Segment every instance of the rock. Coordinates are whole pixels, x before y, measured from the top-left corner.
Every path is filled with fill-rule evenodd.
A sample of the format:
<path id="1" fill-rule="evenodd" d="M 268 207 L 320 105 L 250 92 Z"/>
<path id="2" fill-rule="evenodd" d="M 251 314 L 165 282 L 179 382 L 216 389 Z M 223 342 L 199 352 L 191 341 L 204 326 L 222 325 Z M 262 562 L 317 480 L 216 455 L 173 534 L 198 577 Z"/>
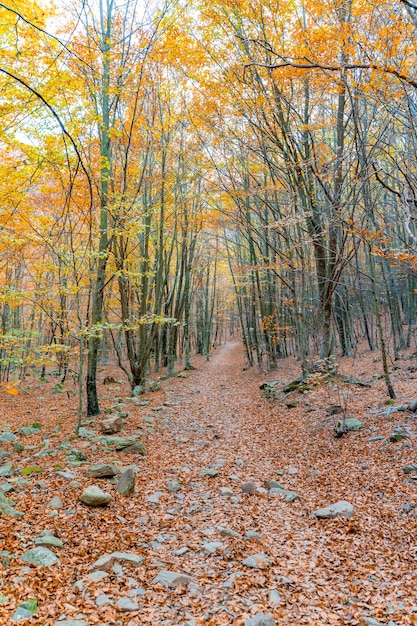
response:
<path id="1" fill-rule="evenodd" d="M 75 474 L 72 473 L 68 471 L 58 471 L 57 470 L 56 475 L 65 479 L 66 480 L 70 481 L 74 479 L 75 479 Z"/>
<path id="2" fill-rule="evenodd" d="M 174 554 L 178 556 L 181 556 L 185 554 L 189 551 L 189 548 L 185 546 L 175 551 Z"/>
<path id="3" fill-rule="evenodd" d="M 287 502 L 292 502 L 296 500 L 296 499 L 300 499 L 300 496 L 296 492 L 278 488 L 274 488 L 269 490 L 269 495 L 273 497 L 276 496 L 284 496 L 284 501 Z"/>
<path id="4" fill-rule="evenodd" d="M 160 583 L 164 586 L 168 588 L 174 588 L 183 585 L 187 585 L 193 581 L 193 577 L 188 575 L 176 572 L 165 570 L 161 570 L 155 578 L 153 579 L 152 584 Z"/>
<path id="5" fill-rule="evenodd" d="M 162 492 L 155 492 L 155 493 L 148 496 L 146 496 L 146 499 L 149 503 L 154 504 L 159 504 L 159 499 L 165 494 Z"/>
<path id="6" fill-rule="evenodd" d="M 173 493 L 177 492 L 181 490 L 181 486 L 179 482 L 175 480 L 171 480 L 167 482 L 167 488 L 169 492 Z"/>
<path id="7" fill-rule="evenodd" d="M 216 477 L 214 476 L 218 475 L 218 471 L 213 469 L 204 469 L 200 471 L 199 475 L 202 477 L 208 476 L 209 477 Z"/>
<path id="8" fill-rule="evenodd" d="M 21 559 L 25 562 L 34 565 L 38 566 L 47 567 L 51 566 L 60 562 L 60 559 L 51 551 L 47 548 L 41 547 L 38 547 L 31 549 L 22 554 Z"/>
<path id="9" fill-rule="evenodd" d="M 270 560 L 268 556 L 262 553 L 257 553 L 243 560 L 242 563 L 248 567 L 255 569 L 266 569 L 270 564 Z"/>
<path id="10" fill-rule="evenodd" d="M 214 554 L 219 551 L 223 547 L 223 543 L 214 541 L 215 542 L 205 542 L 203 545 L 203 549 L 209 554 Z"/>
<path id="11" fill-rule="evenodd" d="M 402 468 L 404 473 L 407 474 L 414 473 L 412 472 L 417 472 L 417 465 L 407 465 Z"/>
<path id="12" fill-rule="evenodd" d="M 145 389 L 143 385 L 137 385 L 133 388 L 132 392 L 132 396 L 135 398 L 144 393 Z"/>
<path id="13" fill-rule="evenodd" d="M 284 585 L 293 585 L 294 583 L 291 579 L 285 576 L 284 576 L 281 575 L 276 577 L 277 582 Z"/>
<path id="14" fill-rule="evenodd" d="M 7 477 L 13 475 L 14 471 L 14 467 L 13 466 L 11 463 L 8 463 L 0 467 L 0 477 Z"/>
<path id="15" fill-rule="evenodd" d="M 325 414 L 329 416 L 335 415 L 340 413 L 344 413 L 344 411 L 343 407 L 339 404 L 335 404 L 330 406 L 325 409 Z"/>
<path id="16" fill-rule="evenodd" d="M 257 531 L 253 530 L 248 530 L 250 531 L 247 531 L 244 537 L 244 538 L 246 541 L 256 539 L 260 539 L 261 537 L 261 533 Z"/>
<path id="17" fill-rule="evenodd" d="M 111 415 L 106 418 L 100 421 L 99 424 L 101 431 L 105 434 L 113 434 L 121 431 L 123 427 L 123 418 L 119 415 Z"/>
<path id="18" fill-rule="evenodd" d="M 25 446 L 18 441 L 14 443 L 13 447 L 13 451 L 16 453 L 20 453 L 24 451 L 25 450 Z"/>
<path id="19" fill-rule="evenodd" d="M 88 626 L 87 622 L 83 622 L 85 621 L 81 619 L 66 619 L 54 623 L 54 626 Z"/>
<path id="20" fill-rule="evenodd" d="M 243 493 L 250 494 L 255 494 L 257 489 L 257 486 L 255 482 L 250 481 L 243 484 L 242 484 L 241 488 Z"/>
<path id="21" fill-rule="evenodd" d="M 95 602 L 96 606 L 99 607 L 110 605 L 114 604 L 113 600 L 108 596 L 104 593 L 102 593 L 96 597 Z"/>
<path id="22" fill-rule="evenodd" d="M 276 622 L 271 614 L 266 614 L 258 613 L 253 617 L 244 621 L 244 626 L 275 626 Z"/>
<path id="23" fill-rule="evenodd" d="M 78 431 L 78 436 L 82 438 L 89 438 L 97 436 L 95 435 L 97 434 L 93 431 L 89 430 L 88 429 L 84 427 L 80 427 Z"/>
<path id="24" fill-rule="evenodd" d="M 94 464 L 89 467 L 86 472 L 87 476 L 94 478 L 106 478 L 115 476 L 121 473 L 120 469 L 116 465 L 108 464 Z"/>
<path id="25" fill-rule="evenodd" d="M 18 437 L 14 434 L 9 431 L 4 431 L 0 437 L 0 442 L 7 443 L 13 443 L 18 441 Z"/>
<path id="26" fill-rule="evenodd" d="M 109 573 L 101 570 L 96 570 L 86 576 L 93 582 L 98 582 L 108 577 L 109 577 Z"/>
<path id="27" fill-rule="evenodd" d="M 355 418 L 347 418 L 342 420 L 338 421 L 334 429 L 334 433 L 335 437 L 340 437 L 344 434 L 351 431 L 357 431 L 363 428 L 363 425 L 361 421 Z"/>
<path id="28" fill-rule="evenodd" d="M 218 526 L 217 529 L 221 536 L 225 536 L 234 537 L 238 536 L 240 534 L 238 532 L 230 528 L 226 527 Z"/>
<path id="29" fill-rule="evenodd" d="M 298 469 L 294 467 L 290 467 L 289 469 L 288 467 L 287 473 L 290 475 L 294 475 L 298 474 Z"/>
<path id="30" fill-rule="evenodd" d="M 278 590 L 274 589 L 269 592 L 269 598 L 268 596 L 269 604 L 270 604 L 274 607 L 279 605 L 282 601 L 282 599 L 281 595 Z"/>
<path id="31" fill-rule="evenodd" d="M 0 514 L 8 516 L 17 519 L 24 517 L 24 513 L 15 509 L 11 506 L 5 502 L 1 501 L 0 502 Z"/>
<path id="32" fill-rule="evenodd" d="M 55 496 L 48 502 L 47 506 L 52 509 L 57 510 L 59 510 L 63 508 L 63 504 L 61 499 L 59 496 Z"/>
<path id="33" fill-rule="evenodd" d="M 68 456 L 71 460 L 79 461 L 80 462 L 85 461 L 88 459 L 87 458 L 83 451 L 76 448 L 74 448 L 69 451 Z"/>
<path id="34" fill-rule="evenodd" d="M 38 537 L 34 539 L 35 544 L 43 546 L 49 546 L 58 548 L 62 548 L 63 546 L 63 542 L 58 538 L 52 535 L 47 535 L 39 537 Z"/>
<path id="35" fill-rule="evenodd" d="M 339 501 L 324 508 L 318 509 L 313 512 L 313 515 L 320 519 L 329 519 L 337 517 L 345 517 L 349 518 L 352 516 L 354 508 L 349 502 L 345 501 Z"/>
<path id="36" fill-rule="evenodd" d="M 265 479 L 264 484 L 267 489 L 284 489 L 284 488 L 278 481 L 272 480 L 266 480 Z"/>
<path id="37" fill-rule="evenodd" d="M 96 485 L 92 485 L 86 488 L 85 488 L 80 497 L 80 499 L 83 503 L 93 507 L 100 506 L 107 506 L 112 500 L 112 496 L 109 494 L 103 491 Z"/>
<path id="38" fill-rule="evenodd" d="M 38 603 L 36 598 L 32 598 L 19 604 L 17 608 L 12 616 L 12 621 L 19 621 L 23 619 L 25 620 L 31 617 L 37 612 L 38 608 Z"/>
<path id="39" fill-rule="evenodd" d="M 139 606 L 129 598 L 127 597 L 122 597 L 117 601 L 116 605 L 119 609 L 120 610 L 126 612 L 135 611 L 139 610 Z"/>
<path id="40" fill-rule="evenodd" d="M 128 553 L 116 551 L 110 554 L 104 554 L 98 559 L 90 566 L 90 570 L 101 570 L 107 572 L 111 571 L 115 563 L 127 563 L 131 564 L 135 567 L 140 566 L 144 561 L 143 557 L 134 553 Z"/>
<path id="41" fill-rule="evenodd" d="M 24 436 L 28 436 L 38 434 L 42 433 L 41 432 L 41 430 L 32 426 L 26 426 L 28 427 L 23 427 L 18 430 L 18 432 Z"/>
<path id="42" fill-rule="evenodd" d="M 374 436 L 376 437 L 369 438 L 368 441 L 370 442 L 374 442 L 383 440 L 385 438 L 382 436 Z"/>
<path id="43" fill-rule="evenodd" d="M 124 496 L 128 496 L 133 494 L 135 488 L 136 478 L 135 474 L 132 469 L 127 469 L 121 476 L 115 488 L 117 492 Z"/>
<path id="44" fill-rule="evenodd" d="M 233 495 L 233 491 L 229 488 L 225 487 L 220 487 L 219 490 L 219 494 L 222 496 L 231 496 Z"/>

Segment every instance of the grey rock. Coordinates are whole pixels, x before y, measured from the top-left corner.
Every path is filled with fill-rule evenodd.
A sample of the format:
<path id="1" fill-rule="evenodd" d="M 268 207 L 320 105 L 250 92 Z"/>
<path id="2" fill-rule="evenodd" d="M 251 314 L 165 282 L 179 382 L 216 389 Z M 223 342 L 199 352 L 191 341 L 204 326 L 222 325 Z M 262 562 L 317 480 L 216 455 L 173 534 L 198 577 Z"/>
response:
<path id="1" fill-rule="evenodd" d="M 209 477 L 213 477 L 217 476 L 219 472 L 217 470 L 211 469 L 202 469 L 199 474 L 201 477 L 205 477 L 205 476 Z"/>
<path id="2" fill-rule="evenodd" d="M 293 491 L 277 488 L 272 488 L 274 489 L 270 489 L 269 494 L 271 497 L 278 496 L 283 496 L 285 502 L 292 502 L 300 498 L 299 494 Z"/>
<path id="3" fill-rule="evenodd" d="M 28 436 L 32 435 L 39 434 L 41 433 L 41 429 L 30 426 L 26 426 L 28 427 L 23 427 L 18 430 L 18 432 L 24 436 Z"/>
<path id="4" fill-rule="evenodd" d="M 16 453 L 20 453 L 24 451 L 25 450 L 25 446 L 18 441 L 14 443 L 13 447 L 13 451 Z"/>
<path id="5" fill-rule="evenodd" d="M 78 433 L 79 437 L 84 438 L 89 438 L 97 436 L 95 435 L 97 434 L 93 431 L 89 430 L 88 429 L 84 427 L 80 427 L 78 431 Z"/>
<path id="6" fill-rule="evenodd" d="M 107 506 L 112 500 L 112 496 L 95 485 L 92 485 L 86 488 L 85 488 L 80 497 L 80 499 L 83 503 L 93 507 L 103 506 Z"/>
<path id="7" fill-rule="evenodd" d="M 109 577 L 110 573 L 101 570 L 97 570 L 87 575 L 87 578 L 91 580 L 93 582 L 99 582 L 104 579 L 108 577 Z"/>
<path id="8" fill-rule="evenodd" d="M 13 443 L 18 441 L 18 437 L 14 434 L 9 431 L 4 431 L 0 436 L 0 442 L 7 443 Z"/>
<path id="9" fill-rule="evenodd" d="M 345 517 L 349 518 L 352 516 L 354 508 L 349 502 L 345 501 L 339 501 L 335 503 L 323 508 L 315 510 L 313 513 L 313 515 L 320 519 L 329 519 L 337 517 Z"/>
<path id="10" fill-rule="evenodd" d="M 181 490 L 181 486 L 179 482 L 175 480 L 171 480 L 167 482 L 167 488 L 169 492 L 173 493 L 177 492 Z"/>
<path id="11" fill-rule="evenodd" d="M 182 556 L 183 555 L 189 551 L 189 548 L 185 546 L 175 551 L 174 554 L 178 556 Z"/>
<path id="12" fill-rule="evenodd" d="M 281 595 L 278 590 L 274 589 L 269 592 L 269 594 L 268 598 L 270 606 L 277 606 L 282 602 L 282 598 Z"/>
<path id="13" fill-rule="evenodd" d="M 245 540 L 261 539 L 261 533 L 257 531 L 253 530 L 248 530 L 250 531 L 247 531 L 244 537 Z"/>
<path id="14" fill-rule="evenodd" d="M 72 448 L 68 454 L 68 457 L 70 457 L 70 459 L 75 460 L 80 462 L 88 460 L 84 452 L 76 448 Z"/>
<path id="15" fill-rule="evenodd" d="M 39 566 L 46 567 L 51 566 L 60 562 L 60 559 L 51 551 L 47 548 L 43 547 L 37 547 L 27 551 L 21 555 L 21 559 L 26 563 Z"/>
<path id="16" fill-rule="evenodd" d="M 257 486 L 255 482 L 250 481 L 243 484 L 242 484 L 241 488 L 243 493 L 250 494 L 255 494 L 257 489 Z"/>
<path id="17" fill-rule="evenodd" d="M 59 496 L 55 496 L 48 502 L 47 506 L 52 509 L 57 510 L 59 510 L 63 508 L 63 504 L 61 499 Z"/>
<path id="18" fill-rule="evenodd" d="M 103 555 L 98 559 L 90 566 L 90 570 L 101 570 L 107 572 L 111 570 L 116 562 L 123 563 L 131 564 L 135 567 L 139 566 L 144 562 L 144 558 L 142 556 L 132 553 L 128 553 L 116 551 L 112 553 Z"/>
<path id="19" fill-rule="evenodd" d="M 214 554 L 223 548 L 223 543 L 214 541 L 215 542 L 205 542 L 203 545 L 203 549 L 209 554 Z"/>
<path id="20" fill-rule="evenodd" d="M 102 593 L 96 597 L 95 602 L 96 606 L 100 607 L 114 604 L 113 600 L 108 596 L 104 593 Z"/>
<path id="21" fill-rule="evenodd" d="M 259 613 L 249 619 L 245 620 L 244 626 L 276 626 L 276 622 L 271 614 L 265 614 Z"/>
<path id="22" fill-rule="evenodd" d="M 89 467 L 86 472 L 87 476 L 94 478 L 107 478 L 115 476 L 121 474 L 120 469 L 116 465 L 110 464 L 94 464 Z"/>
<path id="23" fill-rule="evenodd" d="M 155 493 L 148 496 L 146 496 L 146 499 L 149 503 L 154 504 L 159 504 L 160 497 L 164 495 L 164 493 L 162 492 L 155 492 Z"/>
<path id="24" fill-rule="evenodd" d="M 5 477 L 13 475 L 14 471 L 14 466 L 10 463 L 8 463 L 0 467 L 0 477 Z"/>
<path id="25" fill-rule="evenodd" d="M 243 560 L 242 563 L 248 567 L 255 569 L 264 569 L 268 568 L 270 564 L 270 560 L 268 556 L 262 553 L 257 553 Z"/>
<path id="26" fill-rule="evenodd" d="M 135 474 L 132 469 L 127 469 L 121 476 L 115 488 L 117 492 L 124 496 L 128 496 L 133 494 L 135 488 L 136 478 Z"/>
<path id="27" fill-rule="evenodd" d="M 290 467 L 289 469 L 288 467 L 287 473 L 290 475 L 294 475 L 298 474 L 298 469 L 294 467 Z"/>
<path id="28" fill-rule="evenodd" d="M 368 441 L 370 442 L 374 442 L 383 440 L 385 438 L 382 436 L 374 436 L 376 437 L 369 438 Z"/>
<path id="29" fill-rule="evenodd" d="M 63 546 L 63 542 L 58 538 L 54 536 L 50 535 L 45 535 L 47 536 L 43 536 L 35 538 L 34 541 L 36 545 L 47 546 L 55 547 L 58 548 L 62 548 Z"/>
<path id="30" fill-rule="evenodd" d="M 224 536 L 235 537 L 239 535 L 239 533 L 231 528 L 218 526 L 217 529 L 221 536 Z"/>
<path id="31" fill-rule="evenodd" d="M 229 488 L 225 487 L 220 487 L 219 490 L 219 494 L 222 496 L 231 496 L 233 495 L 233 491 Z"/>
<path id="32" fill-rule="evenodd" d="M 182 573 L 165 570 L 161 570 L 155 578 L 153 579 L 152 584 L 160 583 L 164 586 L 168 588 L 174 588 L 178 586 L 190 584 L 193 580 L 193 577 Z"/>
<path id="33" fill-rule="evenodd" d="M 75 619 L 77 620 L 66 620 L 56 621 L 53 626 L 89 626 L 87 622 L 83 620 L 79 620 Z"/>
<path id="34" fill-rule="evenodd" d="M 283 585 L 293 585 L 294 583 L 291 579 L 285 576 L 284 576 L 281 575 L 276 577 L 277 582 Z"/>
<path id="35" fill-rule="evenodd" d="M 74 479 L 75 479 L 75 474 L 72 473 L 68 471 L 58 471 L 57 470 L 56 475 L 65 479 L 66 480 L 70 481 Z"/>
<path id="36" fill-rule="evenodd" d="M 267 489 L 284 489 L 284 488 L 278 481 L 272 480 L 266 480 L 265 479 L 264 484 Z"/>
<path id="37" fill-rule="evenodd" d="M 117 602 L 116 604 L 119 609 L 120 610 L 125 612 L 136 611 L 139 609 L 139 606 L 129 598 L 127 597 L 121 597 Z"/>
<path id="38" fill-rule="evenodd" d="M 114 434 L 122 430 L 124 421 L 121 415 L 110 415 L 104 419 L 99 422 L 99 426 L 104 434 Z"/>
<path id="39" fill-rule="evenodd" d="M 417 472 L 417 465 L 407 465 L 402 468 L 404 473 L 407 474 L 414 473 L 412 472 Z"/>

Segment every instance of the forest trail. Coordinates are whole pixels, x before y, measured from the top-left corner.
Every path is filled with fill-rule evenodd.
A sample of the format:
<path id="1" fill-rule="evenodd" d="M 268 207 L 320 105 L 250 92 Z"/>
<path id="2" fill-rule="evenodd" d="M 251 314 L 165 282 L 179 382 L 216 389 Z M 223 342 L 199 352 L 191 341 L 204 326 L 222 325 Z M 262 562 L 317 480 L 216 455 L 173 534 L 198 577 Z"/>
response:
<path id="1" fill-rule="evenodd" d="M 400 468 L 415 458 L 415 439 L 389 445 L 386 439 L 395 424 L 407 422 L 412 430 L 416 426 L 408 415 L 398 413 L 382 420 L 371 407 L 371 390 L 355 388 L 349 399 L 349 413 L 362 418 L 366 427 L 339 440 L 332 436 L 332 422 L 323 411 L 341 393 L 322 384 L 304 395 L 298 394 L 294 409 L 263 398 L 258 384 L 272 378 L 287 382 L 296 375 L 299 366 L 294 359 L 286 359 L 274 375 L 257 374 L 254 370 L 242 371 L 243 353 L 240 343 L 230 342 L 216 349 L 209 362 L 195 360 L 199 369 L 187 373 L 187 378 L 175 377 L 161 381 L 161 390 L 148 394 L 136 404 L 128 400 L 128 386 L 109 387 L 112 396 L 125 394 L 124 406 L 130 412 L 122 436 L 140 432 L 149 452 L 146 457 L 120 454 L 87 439 L 73 439 L 69 420 L 63 421 L 56 454 L 39 458 L 42 474 L 27 477 L 26 485 L 19 486 L 11 477 L 15 506 L 26 514 L 21 521 L 0 516 L 4 550 L 13 553 L 3 561 L 3 593 L 11 602 L 0 606 L 0 624 L 10 624 L 11 610 L 24 600 L 37 596 L 40 608 L 30 623 L 53 626 L 63 619 L 80 619 L 86 624 L 192 626 L 202 624 L 236 626 L 251 625 L 416 624 L 416 508 L 403 506 L 415 497 L 416 483 L 405 481 Z M 134 463 L 138 470 L 135 493 L 127 498 L 117 494 L 111 480 L 87 478 L 89 463 Z M 63 541 L 63 547 L 55 551 L 61 562 L 48 568 L 24 568 L 19 556 L 33 544 L 33 538 L 48 530 Z M 90 567 L 99 557 L 117 550 L 140 556 L 143 561 L 137 568 L 122 560 L 102 576 L 89 577 Z M 343 499 L 355 506 L 352 519 L 317 520 L 312 514 L 314 510 Z M 81 490 L 93 482 L 112 495 L 114 501 L 106 508 L 89 508 L 79 501 Z M 87 462 L 69 466 L 75 481 L 69 482 L 57 473 L 57 465 L 70 465 L 61 448 L 69 443 L 87 456 Z M 192 577 L 191 583 L 170 589 L 155 580 L 163 569 Z M 28 425 L 27 399 L 20 396 L 4 401 L 14 407 L 18 426 Z M 56 396 L 43 397 L 42 421 L 51 429 L 56 415 Z M 263 481 L 274 481 L 300 496 L 291 503 L 267 490 Z M 11 461 L 18 467 L 32 463 L 29 448 Z M 62 498 L 64 508 L 51 514 L 48 503 L 54 495 Z M 258 493 L 242 493 L 244 483 L 255 483 L 244 488 L 258 488 Z M 23 440 L 36 446 L 41 442 L 33 435 Z M 252 564 L 245 559 L 261 554 L 261 559 Z M 260 613 L 265 621 L 247 621 Z M 94 422 L 87 427 L 99 431 Z"/>

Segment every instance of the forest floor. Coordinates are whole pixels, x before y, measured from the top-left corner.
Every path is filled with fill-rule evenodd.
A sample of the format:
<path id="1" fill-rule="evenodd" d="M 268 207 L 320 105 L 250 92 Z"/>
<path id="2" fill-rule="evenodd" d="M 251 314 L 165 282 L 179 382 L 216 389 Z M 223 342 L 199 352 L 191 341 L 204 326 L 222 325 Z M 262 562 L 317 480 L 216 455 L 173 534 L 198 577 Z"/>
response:
<path id="1" fill-rule="evenodd" d="M 122 399 L 128 415 L 121 436 L 140 434 L 147 448 L 147 456 L 119 453 L 97 441 L 89 431 L 99 435 L 98 420 L 86 424 L 86 437 L 74 438 L 76 397 L 51 393 L 57 378 L 45 384 L 33 379 L 18 396 L 0 395 L 1 431 L 13 431 L 26 449 L 13 452 L 16 441 L 0 443 L 2 451 L 10 453 L 0 461 L 0 487 L 24 515 L 19 519 L 0 515 L 1 561 L 0 624 L 13 624 L 16 606 L 35 597 L 39 608 L 24 624 L 193 625 L 245 625 L 413 624 L 417 623 L 417 482 L 402 471 L 403 466 L 417 463 L 417 422 L 411 413 L 399 412 L 383 417 L 378 412 L 389 407 L 383 380 L 372 374 L 381 372 L 381 362 L 368 352 L 355 359 L 341 359 L 341 372 L 374 381 L 369 389 L 339 381 L 330 386 L 324 382 L 303 393 L 294 392 L 283 401 L 264 398 L 258 385 L 266 380 L 290 381 L 299 374 L 299 364 L 292 357 L 280 362 L 278 372 L 258 375 L 254 368 L 243 372 L 243 351 L 238 343 L 232 341 L 216 349 L 209 362 L 196 359 L 197 370 L 159 382 L 161 388 L 138 399 L 151 402 L 143 407 L 131 400 L 127 383 L 100 387 L 102 408 L 110 407 Z M 89 463 L 133 464 L 137 473 L 135 494 L 125 497 L 116 492 L 114 480 L 87 477 Z M 62 547 L 48 546 L 60 561 L 47 567 L 30 566 L 21 558 L 47 530 L 62 542 Z M 392 374 L 400 405 L 405 398 L 417 397 L 414 360 L 406 356 Z M 336 440 L 332 428 L 341 415 L 327 416 L 326 407 L 345 402 L 348 416 L 359 418 L 365 427 Z M 317 520 L 311 512 L 343 499 L 354 505 L 353 517 Z M 114 498 L 109 506 L 98 508 L 85 505 L 79 499 L 84 488 L 95 483 Z M 115 550 L 140 556 L 136 564 L 111 558 L 104 566 L 105 573 L 90 575 L 96 559 Z M 301 497 L 290 503 L 270 493 L 263 482 L 275 480 Z M 169 587 L 155 580 L 162 569 L 190 576 Z M 388 436 L 399 426 L 407 429 L 406 439 L 391 443 Z M 39 422 L 41 432 L 24 436 L 17 429 Z M 242 493 L 242 485 L 252 481 L 260 488 L 258 493 Z M 87 461 L 74 461 L 75 448 L 85 454 Z M 248 557 L 260 554 L 251 567 L 242 562 Z M 22 472 L 32 466 L 39 466 L 39 473 Z M 273 615 L 261 619 L 249 621 L 256 614 Z"/>

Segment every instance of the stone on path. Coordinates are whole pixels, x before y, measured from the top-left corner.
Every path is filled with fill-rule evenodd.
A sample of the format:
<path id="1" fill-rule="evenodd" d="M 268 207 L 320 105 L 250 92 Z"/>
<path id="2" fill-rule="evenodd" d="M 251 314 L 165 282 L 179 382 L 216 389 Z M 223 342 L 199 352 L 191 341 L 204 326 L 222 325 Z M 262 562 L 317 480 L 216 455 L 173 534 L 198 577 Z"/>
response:
<path id="1" fill-rule="evenodd" d="M 349 502 L 345 501 L 339 501 L 335 503 L 323 508 L 315 510 L 313 513 L 313 515 L 320 519 L 331 519 L 337 517 L 345 517 L 349 518 L 352 516 L 354 508 Z"/>
<path id="2" fill-rule="evenodd" d="M 167 483 L 167 488 L 169 492 L 173 493 L 177 492 L 181 490 L 181 486 L 179 482 L 175 480 L 169 480 Z"/>
<path id="3" fill-rule="evenodd" d="M 190 584 L 193 580 L 193 577 L 182 573 L 165 570 L 161 570 L 155 578 L 153 579 L 152 584 L 160 583 L 164 586 L 168 588 L 174 588 L 178 586 Z"/>
<path id="4" fill-rule="evenodd" d="M 52 535 L 43 535 L 45 536 L 38 537 L 34 539 L 35 544 L 42 546 L 49 546 L 58 548 L 62 548 L 63 546 L 63 542 L 58 538 Z"/>
<path id="5" fill-rule="evenodd" d="M 112 496 L 95 485 L 92 485 L 86 488 L 85 488 L 80 497 L 80 499 L 83 503 L 94 507 L 103 506 L 107 506 L 112 500 Z"/>
<path id="6" fill-rule="evenodd" d="M 241 488 L 243 493 L 250 494 L 255 494 L 257 490 L 257 486 L 255 482 L 250 481 L 243 484 L 242 484 Z"/>
<path id="7" fill-rule="evenodd" d="M 116 551 L 112 553 L 103 555 L 92 564 L 89 569 L 93 571 L 96 570 L 100 570 L 105 572 L 109 572 L 117 562 L 122 563 L 126 563 L 131 564 L 135 567 L 139 566 L 144 562 L 144 558 L 142 556 L 132 553 L 128 553 Z"/>
<path id="8" fill-rule="evenodd" d="M 63 508 L 63 504 L 61 499 L 59 496 L 55 496 L 48 502 L 47 506 L 52 509 L 57 510 L 58 510 Z"/>
<path id="9" fill-rule="evenodd" d="M 121 473 L 119 468 L 115 465 L 109 464 L 94 464 L 88 468 L 87 472 L 87 476 L 94 478 L 105 478 L 112 477 Z"/>
<path id="10" fill-rule="evenodd" d="M 123 427 L 123 418 L 119 415 L 110 415 L 110 416 L 100 421 L 99 425 L 101 429 L 104 434 L 114 434 L 121 431 Z"/>
<path id="11" fill-rule="evenodd" d="M 21 555 L 21 559 L 25 562 L 30 564 L 44 567 L 48 567 L 55 564 L 59 563 L 60 559 L 50 550 L 44 547 L 37 547 L 27 551 Z"/>
<path id="12" fill-rule="evenodd" d="M 248 567 L 255 569 L 264 569 L 268 568 L 270 564 L 270 560 L 268 556 L 262 553 L 257 553 L 243 560 L 242 563 Z"/>
<path id="13" fill-rule="evenodd" d="M 274 589 L 269 592 L 269 598 L 268 596 L 269 604 L 272 606 L 277 606 L 281 603 L 282 599 L 281 595 L 278 590 Z"/>
<path id="14" fill-rule="evenodd" d="M 59 621 L 55 621 L 54 626 L 89 626 L 87 622 L 83 620 L 63 620 Z"/>
<path id="15" fill-rule="evenodd" d="M 131 469 L 127 469 L 121 476 L 115 488 L 117 492 L 124 496 L 128 496 L 133 494 L 135 489 L 136 477 L 134 471 Z"/>
<path id="16" fill-rule="evenodd" d="M 266 614 L 258 613 L 253 617 L 244 621 L 244 626 L 275 626 L 276 622 L 271 614 Z"/>
<path id="17" fill-rule="evenodd" d="M 116 605 L 119 609 L 120 610 L 125 612 L 136 611 L 139 609 L 139 606 L 129 598 L 127 597 L 122 597 L 117 601 Z"/>

